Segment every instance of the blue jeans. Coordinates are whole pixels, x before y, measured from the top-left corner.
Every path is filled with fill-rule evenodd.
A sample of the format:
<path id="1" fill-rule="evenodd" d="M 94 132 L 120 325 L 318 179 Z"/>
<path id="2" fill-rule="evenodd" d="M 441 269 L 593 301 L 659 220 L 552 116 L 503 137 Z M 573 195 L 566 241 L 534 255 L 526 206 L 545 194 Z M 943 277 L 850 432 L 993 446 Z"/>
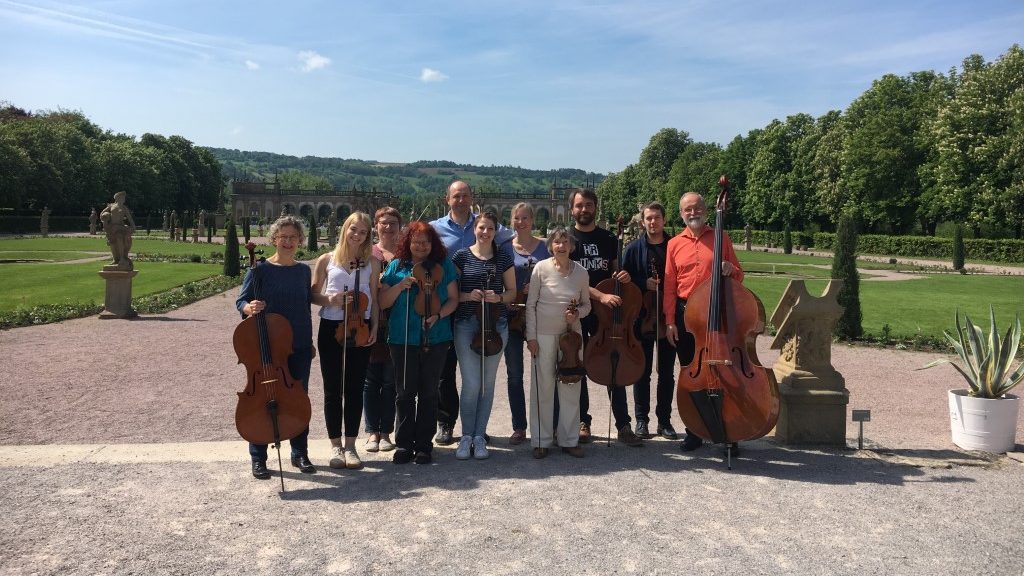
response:
<path id="1" fill-rule="evenodd" d="M 454 325 L 454 341 L 462 383 L 462 390 L 460 396 L 460 412 L 463 436 L 484 436 L 493 404 L 495 380 L 501 353 L 484 357 L 483 366 L 483 381 L 481 381 L 481 355 L 471 349 L 472 338 L 480 331 L 480 322 L 475 317 L 456 321 Z M 507 321 L 503 318 L 497 322 L 497 328 L 504 344 L 508 340 Z"/>
<path id="2" fill-rule="evenodd" d="M 288 359 L 288 369 L 293 378 L 302 382 L 304 388 L 308 393 L 308 382 L 311 368 L 312 348 L 295 349 Z M 307 455 L 308 426 L 305 431 L 290 440 L 291 458 Z M 268 445 L 249 443 L 249 451 L 252 461 L 266 462 L 268 454 Z"/>
<path id="3" fill-rule="evenodd" d="M 526 430 L 528 426 L 526 411 L 526 405 L 524 385 L 524 338 L 521 333 L 509 332 L 504 351 L 507 376 L 507 391 L 512 420 L 513 430 Z"/>

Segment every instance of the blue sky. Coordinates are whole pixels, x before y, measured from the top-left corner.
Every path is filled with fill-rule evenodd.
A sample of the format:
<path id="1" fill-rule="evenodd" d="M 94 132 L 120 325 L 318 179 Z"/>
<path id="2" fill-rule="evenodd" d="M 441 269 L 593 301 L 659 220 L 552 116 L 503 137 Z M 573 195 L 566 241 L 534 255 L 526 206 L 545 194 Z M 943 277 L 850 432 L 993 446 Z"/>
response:
<path id="1" fill-rule="evenodd" d="M 991 61 L 1024 38 L 1024 3 L 1019 1 L 879 2 L 872 0 L 824 2 L 624 1 L 309 2 L 186 0 L 115 0 L 69 3 L 31 0 L 0 0 L 0 100 L 31 110 L 77 109 L 103 128 L 138 136 L 148 132 L 180 135 L 200 145 L 282 153 L 405 162 L 428 159 L 546 169 L 570 167 L 608 173 L 635 162 L 652 134 L 665 127 L 687 130 L 695 140 L 723 143 L 775 119 L 802 112 L 814 115 L 845 107 L 883 74 L 926 70 L 947 71 L 975 52 Z"/>

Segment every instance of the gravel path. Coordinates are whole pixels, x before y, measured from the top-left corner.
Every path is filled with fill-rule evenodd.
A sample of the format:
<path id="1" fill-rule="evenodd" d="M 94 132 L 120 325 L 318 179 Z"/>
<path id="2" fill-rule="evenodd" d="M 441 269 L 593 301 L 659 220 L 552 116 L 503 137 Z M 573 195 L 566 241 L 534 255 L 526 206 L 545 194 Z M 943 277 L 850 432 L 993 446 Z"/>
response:
<path id="1" fill-rule="evenodd" d="M 278 481 L 258 482 L 249 477 L 245 447 L 234 431 L 233 410 L 245 374 L 231 350 L 230 334 L 237 321 L 233 290 L 166 314 L 125 321 L 90 318 L 0 332 L 0 488 L 5 506 L 0 526 L 0 573 L 7 574 L 395 574 L 529 574 L 539 572 L 598 574 L 781 573 L 848 574 L 1021 574 L 1024 467 L 1012 460 L 956 451 L 949 440 L 945 390 L 958 383 L 951 367 L 914 371 L 935 355 L 836 345 L 832 362 L 846 378 L 853 407 L 873 410 L 865 431 L 871 450 L 798 450 L 777 446 L 767 439 L 744 444 L 744 454 L 728 472 L 717 449 L 681 454 L 675 441 L 651 440 L 641 449 L 592 444 L 581 461 L 557 453 L 540 462 L 529 457 L 529 446 L 511 447 L 503 440 L 512 431 L 502 376 L 489 429 L 496 441 L 489 461 L 456 462 L 452 448 L 437 448 L 433 466 L 393 466 L 386 455 L 365 454 L 365 469 L 300 475 L 285 462 L 287 492 L 280 494 Z M 320 373 L 314 364 L 310 387 L 313 406 L 311 456 L 322 465 L 326 454 Z M 597 386 L 591 386 L 595 429 L 601 434 L 609 406 Z M 761 360 L 770 365 L 777 356 L 761 337 Z"/>

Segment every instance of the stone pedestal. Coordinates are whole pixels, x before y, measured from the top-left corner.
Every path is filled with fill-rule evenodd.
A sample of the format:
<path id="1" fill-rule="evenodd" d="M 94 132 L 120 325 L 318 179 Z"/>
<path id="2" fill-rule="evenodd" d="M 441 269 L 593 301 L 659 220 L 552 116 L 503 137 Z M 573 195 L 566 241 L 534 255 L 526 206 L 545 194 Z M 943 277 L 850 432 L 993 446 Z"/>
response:
<path id="1" fill-rule="evenodd" d="M 832 279 L 821 298 L 810 296 L 803 280 L 792 280 L 787 288 L 771 320 L 778 330 L 771 347 L 782 351 L 773 369 L 779 384 L 781 408 L 775 434 L 776 439 L 784 444 L 810 444 L 846 446 L 846 409 L 849 399 L 849 393 L 845 386 L 845 379 L 831 366 L 831 349 L 832 331 L 843 310 L 836 300 L 843 281 Z"/>
<path id="2" fill-rule="evenodd" d="M 114 318 L 129 319 L 138 315 L 131 305 L 132 281 L 139 271 L 131 270 L 122 270 L 115 266 L 105 266 L 103 270 L 98 273 L 106 282 L 104 310 L 98 315 L 102 319 L 110 319 Z"/>

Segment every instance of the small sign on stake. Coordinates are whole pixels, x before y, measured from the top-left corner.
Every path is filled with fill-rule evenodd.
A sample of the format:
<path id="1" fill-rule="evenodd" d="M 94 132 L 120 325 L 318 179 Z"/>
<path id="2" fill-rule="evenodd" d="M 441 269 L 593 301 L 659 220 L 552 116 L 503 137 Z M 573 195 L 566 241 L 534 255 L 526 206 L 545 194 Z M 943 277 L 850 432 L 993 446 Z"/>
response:
<path id="1" fill-rule="evenodd" d="M 863 448 L 863 422 L 871 422 L 871 411 L 868 409 L 854 409 L 852 412 L 852 421 L 859 423 L 858 450 Z"/>

